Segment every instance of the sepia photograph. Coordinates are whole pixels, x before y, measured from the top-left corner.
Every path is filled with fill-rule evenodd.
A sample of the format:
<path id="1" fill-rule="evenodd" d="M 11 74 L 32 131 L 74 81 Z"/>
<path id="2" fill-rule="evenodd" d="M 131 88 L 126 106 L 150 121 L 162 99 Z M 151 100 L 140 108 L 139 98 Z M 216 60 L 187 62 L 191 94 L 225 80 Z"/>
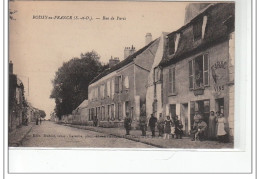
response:
<path id="1" fill-rule="evenodd" d="M 235 95 L 235 2 L 127 2 L 69 1 L 9 1 L 9 60 L 8 143 L 8 147 L 101 148 L 159 148 L 182 149 L 234 149 L 234 143 L 236 126 L 234 117 Z"/>

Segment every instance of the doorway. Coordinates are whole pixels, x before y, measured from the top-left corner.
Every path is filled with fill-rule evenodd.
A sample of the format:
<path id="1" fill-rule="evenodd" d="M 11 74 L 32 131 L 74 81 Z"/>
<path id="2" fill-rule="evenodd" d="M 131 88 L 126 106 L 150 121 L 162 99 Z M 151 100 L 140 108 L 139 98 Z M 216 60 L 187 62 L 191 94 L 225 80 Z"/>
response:
<path id="1" fill-rule="evenodd" d="M 224 116 L 224 98 L 218 98 L 220 99 L 216 99 L 216 111 L 218 111 L 222 113 Z"/>
<path id="2" fill-rule="evenodd" d="M 170 106 L 169 111 L 170 109 L 169 113 L 171 118 L 172 118 L 173 120 L 176 115 L 176 104 L 170 104 Z"/>

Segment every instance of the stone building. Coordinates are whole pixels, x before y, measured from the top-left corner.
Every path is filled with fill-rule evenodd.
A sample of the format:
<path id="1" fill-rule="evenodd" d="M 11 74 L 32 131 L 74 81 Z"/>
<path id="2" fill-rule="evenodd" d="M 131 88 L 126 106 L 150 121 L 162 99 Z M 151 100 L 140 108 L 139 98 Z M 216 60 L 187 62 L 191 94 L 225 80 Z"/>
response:
<path id="1" fill-rule="evenodd" d="M 97 116 L 99 126 L 105 126 L 108 124 L 115 126 L 121 126 L 127 112 L 132 117 L 134 126 L 137 126 L 139 118 L 146 115 L 145 107 L 146 103 L 146 89 L 148 76 L 151 70 L 160 39 L 153 40 L 152 42 L 149 34 L 150 41 L 149 44 L 137 51 L 129 54 L 129 48 L 125 48 L 125 59 L 112 67 L 110 64 L 110 68 L 105 71 L 96 77 L 90 84 L 88 89 L 89 95 L 88 103 L 89 115 L 89 120 L 93 120 Z M 135 50 L 133 46 L 130 49 Z"/>
<path id="2" fill-rule="evenodd" d="M 25 123 L 25 121 L 27 117 L 27 103 L 24 97 L 24 87 L 22 81 L 16 76 L 18 75 L 13 74 L 13 63 L 11 62 L 9 62 L 9 101 L 8 124 L 8 128 L 9 132 L 13 131 L 14 130 L 18 127 Z"/>
<path id="3" fill-rule="evenodd" d="M 234 126 L 234 39 L 235 3 L 218 3 L 207 7 L 204 11 L 199 14 L 188 23 L 179 29 L 167 35 L 163 59 L 158 66 L 154 69 L 159 71 L 155 73 L 155 81 L 154 89 L 161 91 L 161 95 L 157 94 L 157 98 L 154 99 L 154 103 L 161 100 L 162 110 L 163 116 L 170 115 L 171 117 L 178 115 L 183 122 L 185 134 L 188 134 L 191 128 L 195 111 L 200 111 L 203 115 L 207 123 L 210 111 L 221 111 L 228 120 L 231 136 L 233 136 Z"/>

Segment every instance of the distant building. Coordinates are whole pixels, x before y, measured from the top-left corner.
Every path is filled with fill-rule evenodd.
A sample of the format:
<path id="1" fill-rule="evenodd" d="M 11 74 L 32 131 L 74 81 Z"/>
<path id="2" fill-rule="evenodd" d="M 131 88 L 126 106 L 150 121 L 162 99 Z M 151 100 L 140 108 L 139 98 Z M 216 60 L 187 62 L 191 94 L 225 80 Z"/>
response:
<path id="1" fill-rule="evenodd" d="M 234 128 L 234 50 L 234 31 L 235 3 L 218 3 L 210 6 L 196 16 L 188 23 L 179 29 L 167 35 L 164 57 L 158 66 L 158 73 L 163 75 L 157 75 L 154 82 L 161 81 L 162 85 L 160 89 L 161 95 L 157 94 L 157 98 L 162 101 L 163 113 L 164 117 L 168 115 L 173 117 L 177 114 L 183 123 L 185 133 L 188 134 L 194 121 L 193 118 L 196 110 L 201 112 L 206 122 L 208 121 L 210 111 L 221 111 L 228 120 L 230 131 L 230 135 L 233 136 Z"/>
<path id="2" fill-rule="evenodd" d="M 117 126 L 122 125 L 123 120 L 126 116 L 126 113 L 129 113 L 134 122 L 135 127 L 136 126 L 140 117 L 146 115 L 145 109 L 146 104 L 147 80 L 153 64 L 156 52 L 157 51 L 160 39 L 156 39 L 144 47 L 139 50 L 135 52 L 135 48 L 132 46 L 130 49 L 129 47 L 125 48 L 125 59 L 114 66 L 108 69 L 96 77 L 90 84 L 88 90 L 88 98 L 89 120 L 93 120 L 97 116 L 99 126 L 103 126 L 107 123 L 112 123 Z"/>

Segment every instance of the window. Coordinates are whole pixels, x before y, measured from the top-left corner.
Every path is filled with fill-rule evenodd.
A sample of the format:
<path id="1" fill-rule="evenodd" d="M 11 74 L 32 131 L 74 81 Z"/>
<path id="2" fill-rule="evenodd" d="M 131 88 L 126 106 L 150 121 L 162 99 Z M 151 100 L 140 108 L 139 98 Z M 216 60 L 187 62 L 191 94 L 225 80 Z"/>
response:
<path id="1" fill-rule="evenodd" d="M 117 93 L 122 92 L 123 88 L 123 82 L 121 74 L 120 76 L 116 76 L 115 79 L 115 93 Z"/>
<path id="2" fill-rule="evenodd" d="M 107 118 L 110 119 L 111 119 L 111 112 L 110 105 L 108 105 L 107 108 Z"/>
<path id="3" fill-rule="evenodd" d="M 107 81 L 107 97 L 110 97 L 111 96 L 110 92 L 111 94 L 111 89 L 110 85 L 111 81 Z"/>
<path id="4" fill-rule="evenodd" d="M 119 76 L 116 76 L 115 79 L 115 93 L 119 93 Z"/>
<path id="5" fill-rule="evenodd" d="M 115 80 L 113 78 L 111 81 L 111 97 L 114 95 L 115 91 Z"/>
<path id="6" fill-rule="evenodd" d="M 105 120 L 105 107 L 103 105 L 101 109 L 102 115 L 102 120 Z"/>
<path id="7" fill-rule="evenodd" d="M 202 38 L 202 23 L 203 23 L 202 19 L 199 19 L 198 21 L 193 24 L 193 31 L 194 41 L 198 40 Z"/>
<path id="8" fill-rule="evenodd" d="M 174 68 L 170 68 L 169 71 L 169 84 L 168 82 L 169 86 L 169 93 L 172 94 L 176 92 L 175 83 L 175 66 Z"/>
<path id="9" fill-rule="evenodd" d="M 161 69 L 159 68 L 154 68 L 154 82 L 162 81 L 161 80 L 162 76 L 161 73 Z"/>
<path id="10" fill-rule="evenodd" d="M 114 120 L 115 118 L 115 109 L 114 104 L 111 104 L 111 119 Z"/>
<path id="11" fill-rule="evenodd" d="M 170 36 L 168 39 L 168 47 L 169 55 L 170 55 L 174 54 L 175 50 L 175 40 L 174 36 Z"/>
<path id="12" fill-rule="evenodd" d="M 204 87 L 209 85 L 209 67 L 208 54 L 204 54 L 197 57 L 194 60 L 190 61 L 189 62 L 189 88 L 192 89 L 196 89 Z"/>

